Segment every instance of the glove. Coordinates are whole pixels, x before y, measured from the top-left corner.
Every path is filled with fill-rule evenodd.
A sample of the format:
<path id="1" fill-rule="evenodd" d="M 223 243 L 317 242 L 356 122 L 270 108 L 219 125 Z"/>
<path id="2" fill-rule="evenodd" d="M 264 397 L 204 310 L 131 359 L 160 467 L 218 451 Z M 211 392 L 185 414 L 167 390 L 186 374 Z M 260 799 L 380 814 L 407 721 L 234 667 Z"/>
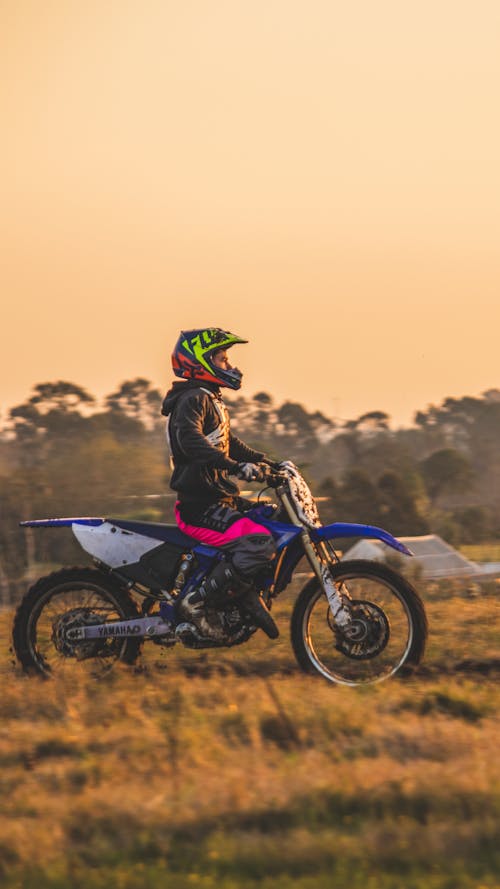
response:
<path id="1" fill-rule="evenodd" d="M 265 476 L 264 467 L 258 464 L 246 462 L 238 464 L 238 468 L 236 474 L 237 478 L 248 482 L 253 481 L 265 481 Z"/>
<path id="2" fill-rule="evenodd" d="M 287 460 L 283 461 L 274 461 L 266 457 L 262 462 L 269 466 L 272 469 L 277 472 L 296 469 L 295 464 L 291 461 Z"/>
<path id="3" fill-rule="evenodd" d="M 265 464 L 273 470 L 275 471 L 279 471 L 282 465 L 282 461 L 275 461 L 267 457 L 264 457 L 262 461 Z"/>
<path id="4" fill-rule="evenodd" d="M 287 460 L 279 462 L 279 466 L 280 470 L 296 470 L 297 468 L 295 464 L 291 461 Z"/>

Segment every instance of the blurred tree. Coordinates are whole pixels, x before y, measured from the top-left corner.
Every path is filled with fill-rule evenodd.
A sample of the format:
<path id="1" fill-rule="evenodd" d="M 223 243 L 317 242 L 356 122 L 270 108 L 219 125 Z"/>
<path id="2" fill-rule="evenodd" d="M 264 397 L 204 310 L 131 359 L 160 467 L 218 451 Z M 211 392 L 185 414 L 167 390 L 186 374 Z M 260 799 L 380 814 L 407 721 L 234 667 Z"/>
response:
<path id="1" fill-rule="evenodd" d="M 34 443 L 38 435 L 42 430 L 41 417 L 40 413 L 34 405 L 28 402 L 13 408 L 9 411 L 8 427 L 8 431 L 12 431 L 18 443 L 28 445 Z"/>
<path id="2" fill-rule="evenodd" d="M 301 404 L 287 401 L 278 409 L 277 414 L 279 421 L 284 425 L 286 434 L 292 435 L 299 434 L 309 436 L 311 435 L 311 427 L 309 415 Z"/>
<path id="3" fill-rule="evenodd" d="M 342 482 L 339 499 L 343 509 L 343 513 L 339 520 L 359 523 L 380 524 L 382 502 L 379 489 L 363 469 L 351 469 L 345 476 Z"/>
<path id="4" fill-rule="evenodd" d="M 496 388 L 486 390 L 482 395 L 486 402 L 493 403 L 500 403 L 500 389 Z"/>
<path id="5" fill-rule="evenodd" d="M 323 523 L 336 521 L 342 511 L 342 496 L 339 486 L 332 476 L 326 476 L 318 486 L 318 496 L 325 499 L 320 503 L 319 510 Z"/>
<path id="6" fill-rule="evenodd" d="M 419 514 L 418 507 L 410 488 L 399 474 L 389 470 L 379 478 L 378 485 L 381 495 L 381 511 L 384 526 L 393 533 L 397 535 L 418 535 L 428 533 L 429 529 L 427 521 Z"/>
<path id="7" fill-rule="evenodd" d="M 419 465 L 424 479 L 429 496 L 433 505 L 435 504 L 441 495 L 445 494 L 461 493 L 472 486 L 474 474 L 469 460 L 456 449 L 446 448 L 433 453 Z"/>
<path id="8" fill-rule="evenodd" d="M 83 405 L 93 405 L 95 401 L 94 397 L 88 393 L 81 387 L 73 383 L 62 381 L 51 383 L 37 384 L 34 388 L 34 395 L 29 399 L 29 403 L 37 406 L 39 411 L 43 414 L 48 414 L 54 412 L 67 414 L 81 409 Z"/>
<path id="9" fill-rule="evenodd" d="M 257 404 L 270 406 L 272 403 L 272 396 L 265 392 L 258 392 L 253 396 L 253 400 L 259 403 Z"/>
<path id="10" fill-rule="evenodd" d="M 379 410 L 374 411 L 368 412 L 360 416 L 356 422 L 356 428 L 361 429 L 377 431 L 382 430 L 388 430 L 390 418 L 388 414 Z"/>
<path id="11" fill-rule="evenodd" d="M 161 416 L 161 409 L 162 397 L 160 393 L 148 380 L 139 377 L 133 380 L 123 382 L 117 390 L 106 398 L 106 406 L 113 415 L 121 415 L 141 424 L 147 429 L 151 429 L 158 423 Z"/>
<path id="12" fill-rule="evenodd" d="M 453 514 L 453 519 L 460 527 L 461 532 L 460 536 L 461 538 L 460 542 L 470 544 L 481 543 L 487 541 L 491 536 L 493 532 L 492 523 L 492 517 L 488 509 L 481 506 L 472 506 L 457 510 Z"/>
<path id="13" fill-rule="evenodd" d="M 9 413 L 10 427 L 19 441 L 28 445 L 33 444 L 38 440 L 40 435 L 49 434 L 57 436 L 66 435 L 76 429 L 80 429 L 85 420 L 82 410 L 95 404 L 95 399 L 80 386 L 66 381 L 56 381 L 58 382 L 37 384 L 34 388 L 34 393 L 25 403 L 11 409 Z"/>

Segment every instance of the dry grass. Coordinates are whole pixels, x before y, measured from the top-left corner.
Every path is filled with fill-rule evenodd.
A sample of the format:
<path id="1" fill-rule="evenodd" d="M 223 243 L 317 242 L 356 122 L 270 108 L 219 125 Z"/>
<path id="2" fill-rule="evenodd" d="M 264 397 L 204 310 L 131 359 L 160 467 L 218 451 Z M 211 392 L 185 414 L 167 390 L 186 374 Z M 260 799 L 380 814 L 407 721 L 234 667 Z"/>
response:
<path id="1" fill-rule="evenodd" d="M 498 840 L 500 792 L 497 671 L 500 616 L 496 594 L 474 599 L 437 597 L 428 604 L 431 629 L 429 654 L 420 676 L 409 681 L 393 681 L 361 691 L 337 688 L 297 672 L 285 627 L 291 593 L 278 610 L 282 636 L 276 644 L 259 635 L 246 646 L 220 654 L 151 648 L 141 671 L 120 668 L 98 683 L 79 678 L 46 682 L 25 678 L 7 657 L 9 616 L 3 615 L 0 714 L 0 884 L 7 889 L 174 887 L 308 889 L 348 885 L 356 889 L 492 889 L 500 886 Z"/>
<path id="2" fill-rule="evenodd" d="M 496 542 L 492 543 L 472 544 L 464 544 L 459 547 L 460 551 L 467 558 L 473 561 L 482 562 L 500 562 L 500 543 Z"/>

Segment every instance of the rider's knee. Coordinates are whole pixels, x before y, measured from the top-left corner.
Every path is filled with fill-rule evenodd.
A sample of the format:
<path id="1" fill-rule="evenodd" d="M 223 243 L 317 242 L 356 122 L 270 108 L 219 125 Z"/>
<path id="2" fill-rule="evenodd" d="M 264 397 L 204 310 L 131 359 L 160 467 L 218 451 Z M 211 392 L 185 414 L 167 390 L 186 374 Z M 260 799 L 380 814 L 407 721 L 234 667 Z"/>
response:
<path id="1" fill-rule="evenodd" d="M 276 547 L 273 537 L 267 533 L 257 534 L 245 535 L 239 539 L 232 552 L 232 556 L 231 561 L 238 573 L 245 577 L 252 577 L 263 569 L 268 567 L 274 558 L 276 553 Z"/>

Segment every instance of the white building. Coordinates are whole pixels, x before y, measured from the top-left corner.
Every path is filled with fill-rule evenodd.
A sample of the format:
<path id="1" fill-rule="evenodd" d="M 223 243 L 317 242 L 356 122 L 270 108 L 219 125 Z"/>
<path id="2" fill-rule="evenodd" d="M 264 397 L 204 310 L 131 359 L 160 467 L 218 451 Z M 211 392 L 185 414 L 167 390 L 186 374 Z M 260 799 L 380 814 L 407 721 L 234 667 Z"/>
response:
<path id="1" fill-rule="evenodd" d="M 468 560 L 455 549 L 438 536 L 430 535 L 397 538 L 413 552 L 414 558 L 422 568 L 422 577 L 428 579 L 477 576 L 482 573 L 481 567 Z M 380 541 L 371 539 L 362 539 L 345 552 L 342 558 L 346 560 L 361 559 L 384 561 L 388 555 L 396 552 Z M 398 553 L 404 561 L 409 563 L 414 560 Z"/>

